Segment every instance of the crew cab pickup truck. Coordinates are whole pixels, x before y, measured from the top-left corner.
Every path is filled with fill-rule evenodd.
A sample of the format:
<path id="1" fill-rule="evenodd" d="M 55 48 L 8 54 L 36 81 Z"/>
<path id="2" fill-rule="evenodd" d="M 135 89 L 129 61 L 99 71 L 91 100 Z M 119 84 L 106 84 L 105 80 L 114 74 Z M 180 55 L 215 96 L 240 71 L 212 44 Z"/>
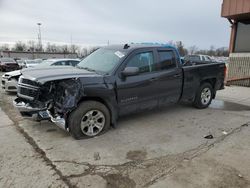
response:
<path id="1" fill-rule="evenodd" d="M 173 47 L 165 45 L 146 45 L 126 44 L 103 47 L 94 52 L 82 60 L 77 67 L 62 67 L 31 69 L 22 70 L 22 75 L 19 80 L 18 87 L 18 96 L 13 102 L 24 117 L 32 117 L 38 120 L 49 119 L 57 125 L 65 130 L 69 131 L 74 138 L 79 139 L 93 137 L 103 133 L 108 130 L 111 125 L 116 125 L 118 117 L 137 112 L 165 106 L 182 101 L 188 101 L 192 102 L 194 106 L 200 109 L 208 107 L 216 95 L 216 91 L 224 88 L 224 80 L 226 71 L 226 67 L 224 63 L 205 64 L 192 66 L 185 66 L 181 64 L 180 57 L 178 51 Z"/>

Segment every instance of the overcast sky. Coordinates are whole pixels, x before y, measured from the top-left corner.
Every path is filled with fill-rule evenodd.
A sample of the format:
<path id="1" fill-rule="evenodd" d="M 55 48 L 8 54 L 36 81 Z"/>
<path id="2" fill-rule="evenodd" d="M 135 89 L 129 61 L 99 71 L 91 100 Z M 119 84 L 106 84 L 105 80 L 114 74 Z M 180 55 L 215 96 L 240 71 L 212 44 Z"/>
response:
<path id="1" fill-rule="evenodd" d="M 0 43 L 12 43 L 19 40 L 25 41 L 30 40 L 37 40 L 38 27 L 35 23 L 42 22 L 42 38 L 43 44 L 48 41 L 58 43 L 70 43 L 72 35 L 72 42 L 81 45 L 90 45 L 88 44 L 99 45 L 106 44 L 108 40 L 112 44 L 136 42 L 156 42 L 165 43 L 171 40 L 176 41 L 183 41 L 186 47 L 196 45 L 201 49 L 208 48 L 212 45 L 217 47 L 228 46 L 230 33 L 230 25 L 227 20 L 220 17 L 221 7 L 222 0 L 39 0 L 0 0 Z"/>

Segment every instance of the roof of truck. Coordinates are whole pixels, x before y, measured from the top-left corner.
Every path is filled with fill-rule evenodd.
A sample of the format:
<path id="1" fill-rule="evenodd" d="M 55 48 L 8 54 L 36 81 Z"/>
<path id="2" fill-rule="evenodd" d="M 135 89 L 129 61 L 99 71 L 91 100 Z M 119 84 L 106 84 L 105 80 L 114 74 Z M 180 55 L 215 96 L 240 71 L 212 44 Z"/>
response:
<path id="1" fill-rule="evenodd" d="M 105 48 L 111 49 L 115 49 L 123 51 L 131 51 L 136 49 L 145 48 L 159 47 L 160 48 L 169 48 L 177 50 L 176 47 L 175 47 L 171 45 L 166 44 L 152 43 L 133 43 L 129 44 L 124 44 L 114 45 L 106 46 Z"/>

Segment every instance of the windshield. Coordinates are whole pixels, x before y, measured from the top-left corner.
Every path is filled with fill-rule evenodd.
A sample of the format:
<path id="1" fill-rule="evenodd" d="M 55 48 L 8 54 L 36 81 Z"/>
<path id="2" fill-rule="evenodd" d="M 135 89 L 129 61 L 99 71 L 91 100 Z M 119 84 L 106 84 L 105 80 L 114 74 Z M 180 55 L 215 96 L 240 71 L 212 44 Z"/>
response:
<path id="1" fill-rule="evenodd" d="M 96 72 L 107 73 L 111 72 L 118 64 L 121 61 L 119 60 L 125 56 L 125 54 L 124 53 L 116 50 L 102 48 L 97 50 L 88 56 L 79 63 L 77 67 L 79 68 L 83 68 L 91 71 L 91 70 Z"/>

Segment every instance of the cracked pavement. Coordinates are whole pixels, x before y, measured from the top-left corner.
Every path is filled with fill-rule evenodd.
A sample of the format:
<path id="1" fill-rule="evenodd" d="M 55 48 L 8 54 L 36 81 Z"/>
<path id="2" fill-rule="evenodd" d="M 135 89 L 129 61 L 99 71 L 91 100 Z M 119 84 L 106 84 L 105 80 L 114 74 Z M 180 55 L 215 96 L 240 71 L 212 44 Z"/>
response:
<path id="1" fill-rule="evenodd" d="M 227 89 L 218 93 L 217 99 L 208 109 L 198 110 L 187 104 L 174 105 L 167 108 L 121 118 L 116 129 L 112 129 L 105 134 L 92 139 L 82 140 L 74 140 L 68 133 L 61 130 L 49 122 L 38 123 L 22 119 L 12 105 L 13 95 L 7 95 L 1 90 L 0 102 L 1 108 L 0 115 L 2 122 L 0 127 L 1 131 L 0 168 L 1 175 L 0 180 L 0 187 L 104 187 L 113 188 L 148 187 L 153 188 L 164 187 L 250 187 L 250 123 L 250 88 L 227 87 Z M 215 138 L 210 140 L 203 138 L 208 134 L 212 134 Z"/>

